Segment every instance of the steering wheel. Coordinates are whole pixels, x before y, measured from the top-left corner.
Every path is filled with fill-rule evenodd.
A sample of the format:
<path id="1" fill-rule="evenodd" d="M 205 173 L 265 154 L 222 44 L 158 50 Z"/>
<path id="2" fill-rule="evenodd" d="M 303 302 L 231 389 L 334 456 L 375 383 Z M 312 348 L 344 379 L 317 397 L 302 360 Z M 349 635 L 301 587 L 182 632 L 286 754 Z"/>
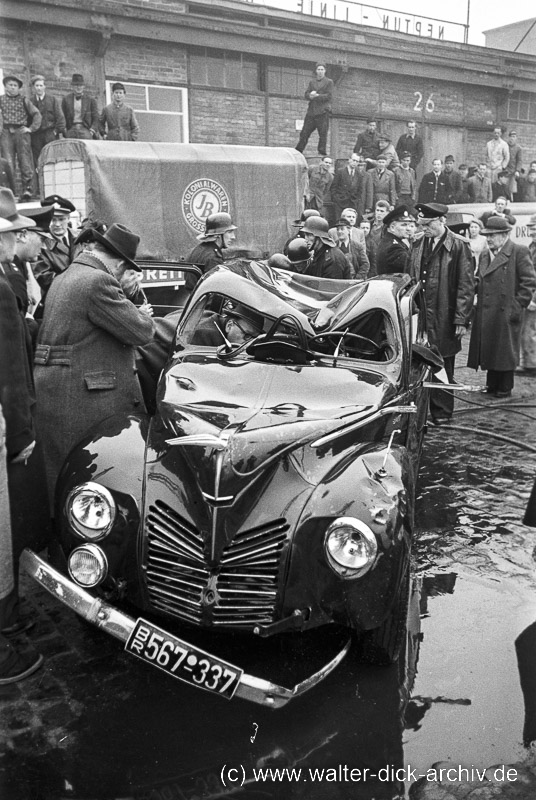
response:
<path id="1" fill-rule="evenodd" d="M 353 339 L 368 344 L 371 348 L 357 348 L 358 352 L 365 356 L 373 356 L 377 354 L 381 354 L 383 347 L 372 340 L 362 335 L 342 330 L 331 330 L 311 337 L 310 341 L 323 340 L 330 340 L 336 337 L 335 348 L 342 338 L 342 345 L 341 349 L 343 349 L 347 341 Z"/>

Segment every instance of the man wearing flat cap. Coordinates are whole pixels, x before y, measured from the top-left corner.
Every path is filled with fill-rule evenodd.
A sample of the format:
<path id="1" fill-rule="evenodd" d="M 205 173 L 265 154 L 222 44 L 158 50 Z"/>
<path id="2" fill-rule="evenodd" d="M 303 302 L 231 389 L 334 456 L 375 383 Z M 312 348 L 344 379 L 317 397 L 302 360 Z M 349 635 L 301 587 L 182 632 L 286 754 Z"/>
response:
<path id="1" fill-rule="evenodd" d="M 66 123 L 65 138 L 93 139 L 98 137 L 99 116 L 96 99 L 90 97 L 85 94 L 85 82 L 82 74 L 76 73 L 72 75 L 71 92 L 62 98 L 62 109 Z"/>
<path id="2" fill-rule="evenodd" d="M 126 90 L 124 84 L 117 82 L 112 84 L 112 102 L 105 106 L 99 117 L 99 131 L 102 137 L 108 140 L 123 141 L 137 141 L 139 137 L 139 126 L 133 108 L 125 103 Z"/>
<path id="3" fill-rule="evenodd" d="M 37 396 L 37 421 L 43 444 L 51 511 L 56 480 L 67 453 L 81 439 L 85 431 L 105 418 L 117 414 L 125 415 L 143 412 L 145 408 L 140 385 L 135 369 L 134 348 L 148 343 L 154 335 L 154 323 L 149 312 L 138 308 L 125 296 L 120 283 L 127 269 L 141 270 L 134 260 L 139 242 L 139 236 L 120 224 L 114 224 L 103 234 L 93 229 L 92 251 L 82 251 L 73 262 L 74 266 L 55 278 L 49 290 L 35 356 L 35 381 Z"/>
<path id="4" fill-rule="evenodd" d="M 380 154 L 386 158 L 386 169 L 393 171 L 400 166 L 400 161 L 393 144 L 392 143 L 390 135 L 384 131 L 383 131 L 378 134 L 379 153 L 377 157 L 367 159 L 367 167 L 377 166 L 377 160 Z"/>
<path id="5" fill-rule="evenodd" d="M 22 190 L 21 199 L 24 203 L 32 198 L 34 188 L 34 166 L 31 148 L 31 134 L 39 129 L 41 122 L 41 114 L 34 104 L 20 93 L 23 84 L 21 80 L 13 75 L 6 75 L 3 79 L 5 94 L 0 97 L 0 146 L 3 158 L 7 160 L 14 176 L 17 160 L 21 175 Z"/>
<path id="6" fill-rule="evenodd" d="M 490 217 L 481 233 L 487 237 L 489 250 L 482 253 L 478 269 L 478 287 L 476 311 L 471 333 L 468 361 L 468 366 L 476 369 L 480 368 L 487 371 L 485 392 L 497 398 L 507 398 L 511 396 L 514 383 L 514 372 L 519 362 L 520 341 L 523 312 L 531 303 L 536 287 L 536 273 L 527 247 L 515 243 L 510 240 L 511 225 L 505 217 Z"/>
<path id="7" fill-rule="evenodd" d="M 410 260 L 410 273 L 423 284 L 426 302 L 426 327 L 430 344 L 436 346 L 444 360 L 445 370 L 450 384 L 454 379 L 455 356 L 461 348 L 461 341 L 466 332 L 474 300 L 474 278 L 472 257 L 469 242 L 446 228 L 448 206 L 438 203 L 417 203 L 419 229 L 425 234 L 414 246 Z M 452 392 L 434 389 L 430 394 L 430 407 L 432 422 L 439 425 L 449 423 L 453 414 L 454 398 Z"/>
<path id="8" fill-rule="evenodd" d="M 377 275 L 409 272 L 410 250 L 409 238 L 414 218 L 406 206 L 398 206 L 387 214 L 383 219 L 384 231 L 376 255 Z"/>
<path id="9" fill-rule="evenodd" d="M 295 149 L 303 153 L 313 131 L 318 130 L 318 153 L 322 156 L 327 156 L 327 140 L 332 101 L 334 90 L 334 82 L 326 76 L 326 65 L 319 61 L 315 68 L 315 77 L 309 83 L 304 95 L 309 104 L 298 142 Z"/>

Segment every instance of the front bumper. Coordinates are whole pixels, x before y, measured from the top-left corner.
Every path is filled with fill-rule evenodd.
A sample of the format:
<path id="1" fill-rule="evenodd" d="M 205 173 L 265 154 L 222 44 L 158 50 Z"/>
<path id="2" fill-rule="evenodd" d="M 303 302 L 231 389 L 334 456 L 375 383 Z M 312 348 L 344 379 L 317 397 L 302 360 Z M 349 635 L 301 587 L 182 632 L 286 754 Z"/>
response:
<path id="1" fill-rule="evenodd" d="M 52 595 L 85 619 L 126 644 L 136 624 L 136 619 L 120 611 L 99 598 L 93 596 L 56 570 L 32 551 L 26 548 L 21 557 L 22 566 L 29 575 Z M 271 708 L 281 708 L 294 698 L 300 696 L 323 680 L 344 658 L 350 647 L 350 639 L 338 654 L 320 670 L 290 689 L 244 673 L 241 678 L 234 696 Z"/>

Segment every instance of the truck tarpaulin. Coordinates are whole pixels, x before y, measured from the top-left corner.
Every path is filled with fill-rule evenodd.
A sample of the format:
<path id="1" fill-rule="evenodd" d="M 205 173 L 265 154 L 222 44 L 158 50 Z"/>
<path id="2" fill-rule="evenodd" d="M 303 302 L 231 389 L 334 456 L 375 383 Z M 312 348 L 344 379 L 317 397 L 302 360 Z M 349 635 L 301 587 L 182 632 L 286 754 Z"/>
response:
<path id="1" fill-rule="evenodd" d="M 204 229 L 205 218 L 211 213 L 228 210 L 237 226 L 237 245 L 270 253 L 279 250 L 292 232 L 291 224 L 300 214 L 307 183 L 307 164 L 302 155 L 292 148 L 253 147 L 248 146 L 100 141 L 66 139 L 52 142 L 43 151 L 38 164 L 45 196 L 55 193 L 72 199 L 82 216 L 125 225 L 141 236 L 138 258 L 176 260 L 187 255 Z"/>

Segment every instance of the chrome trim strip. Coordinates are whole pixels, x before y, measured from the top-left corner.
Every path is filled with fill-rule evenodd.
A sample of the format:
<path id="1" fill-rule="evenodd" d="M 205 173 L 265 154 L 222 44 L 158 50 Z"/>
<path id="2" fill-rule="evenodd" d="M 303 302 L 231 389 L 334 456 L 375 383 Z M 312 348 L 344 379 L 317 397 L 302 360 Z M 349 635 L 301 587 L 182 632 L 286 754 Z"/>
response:
<path id="1" fill-rule="evenodd" d="M 126 643 L 137 621 L 104 601 L 91 595 L 86 591 L 72 582 L 29 549 L 24 549 L 21 558 L 21 563 L 25 571 L 38 583 L 52 595 L 81 616 L 121 641 Z M 290 689 L 251 675 L 243 674 L 234 696 L 271 708 L 279 708 L 285 706 L 292 699 L 304 693 L 316 685 L 338 666 L 350 649 L 351 639 L 347 643 L 339 653 L 320 670 Z"/>

